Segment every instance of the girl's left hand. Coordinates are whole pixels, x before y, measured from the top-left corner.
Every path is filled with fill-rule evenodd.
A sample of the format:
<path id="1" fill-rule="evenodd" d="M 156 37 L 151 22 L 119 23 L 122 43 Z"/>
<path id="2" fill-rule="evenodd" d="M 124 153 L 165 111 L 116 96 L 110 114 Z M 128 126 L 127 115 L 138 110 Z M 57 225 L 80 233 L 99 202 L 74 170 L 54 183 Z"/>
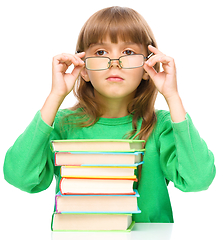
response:
<path id="1" fill-rule="evenodd" d="M 147 60 L 144 65 L 144 68 L 149 75 L 152 79 L 155 85 L 158 90 L 165 98 L 167 100 L 178 94 L 177 84 L 176 75 L 176 69 L 174 59 L 165 55 L 156 48 L 150 45 L 148 47 L 148 50 L 155 54 Z M 155 69 L 152 67 L 159 61 L 162 65 L 163 71 L 157 73 Z"/>

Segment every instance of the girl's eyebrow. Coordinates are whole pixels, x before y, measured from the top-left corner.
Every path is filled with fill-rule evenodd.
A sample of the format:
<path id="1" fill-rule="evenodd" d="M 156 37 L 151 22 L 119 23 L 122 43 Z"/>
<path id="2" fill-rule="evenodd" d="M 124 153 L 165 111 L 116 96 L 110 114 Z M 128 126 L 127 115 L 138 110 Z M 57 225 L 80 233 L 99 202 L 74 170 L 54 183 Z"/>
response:
<path id="1" fill-rule="evenodd" d="M 90 44 L 89 48 L 94 47 L 105 45 L 109 45 L 110 44 L 102 43 L 94 43 Z"/>
<path id="2" fill-rule="evenodd" d="M 104 46 L 108 46 L 112 43 L 101 42 L 97 42 L 99 43 L 94 43 L 90 44 L 89 48 L 96 47 Z M 124 46 L 132 46 L 130 45 L 135 46 L 139 46 L 142 44 L 138 44 L 133 42 L 122 42 L 121 44 Z"/>

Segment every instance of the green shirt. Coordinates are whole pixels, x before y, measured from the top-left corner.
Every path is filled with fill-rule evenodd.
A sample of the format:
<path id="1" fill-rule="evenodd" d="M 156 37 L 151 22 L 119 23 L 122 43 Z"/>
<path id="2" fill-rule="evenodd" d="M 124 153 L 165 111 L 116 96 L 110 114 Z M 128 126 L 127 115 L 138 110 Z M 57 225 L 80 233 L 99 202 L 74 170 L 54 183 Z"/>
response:
<path id="1" fill-rule="evenodd" d="M 215 175 L 214 156 L 195 128 L 189 115 L 187 113 L 185 121 L 178 123 L 172 123 L 169 111 L 156 111 L 157 117 L 157 123 L 146 144 L 146 151 L 143 159 L 144 163 L 142 169 L 141 178 L 139 183 L 135 185 L 140 195 L 137 202 L 142 213 L 133 215 L 133 219 L 137 222 L 156 222 L 173 223 L 172 209 L 167 188 L 167 182 L 172 181 L 175 187 L 185 192 L 206 190 L 214 179 Z M 58 139 L 122 139 L 124 135 L 132 130 L 132 117 L 131 115 L 120 118 L 100 118 L 98 122 L 92 126 L 81 128 L 75 128 L 70 124 L 61 124 L 65 115 L 72 113 L 72 110 L 59 110 L 52 127 L 48 125 L 42 120 L 40 111 L 38 111 L 34 118 L 27 128 L 18 138 L 14 144 L 7 152 L 4 164 L 4 174 L 6 181 L 18 188 L 29 193 L 36 193 L 47 189 L 55 176 L 57 181 L 56 192 L 59 191 L 60 171 L 60 167 L 55 167 L 54 164 L 53 154 L 50 147 L 50 141 Z M 69 121 L 75 121 L 74 117 L 70 116 Z"/>

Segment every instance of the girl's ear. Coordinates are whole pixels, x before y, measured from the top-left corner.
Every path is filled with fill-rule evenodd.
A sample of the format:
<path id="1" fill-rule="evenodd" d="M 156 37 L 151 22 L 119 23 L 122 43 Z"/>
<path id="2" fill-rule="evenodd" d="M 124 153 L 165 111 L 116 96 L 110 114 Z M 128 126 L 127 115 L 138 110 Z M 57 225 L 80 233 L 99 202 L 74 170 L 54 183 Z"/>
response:
<path id="1" fill-rule="evenodd" d="M 87 82 L 91 81 L 90 80 L 88 74 L 86 70 L 86 68 L 84 68 L 80 71 L 82 72 L 80 73 L 82 78 Z"/>
<path id="2" fill-rule="evenodd" d="M 149 75 L 145 70 L 142 78 L 144 79 L 142 80 L 149 80 Z"/>

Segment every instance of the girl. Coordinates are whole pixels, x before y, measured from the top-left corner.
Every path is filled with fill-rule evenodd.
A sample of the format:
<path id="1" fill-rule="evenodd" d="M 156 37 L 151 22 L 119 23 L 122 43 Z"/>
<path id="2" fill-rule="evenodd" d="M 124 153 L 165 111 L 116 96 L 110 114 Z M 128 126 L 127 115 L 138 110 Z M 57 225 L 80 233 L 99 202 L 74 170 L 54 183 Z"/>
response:
<path id="1" fill-rule="evenodd" d="M 54 175 L 57 181 L 56 193 L 59 189 L 58 184 L 61 178 L 59 167 L 54 167 L 53 154 L 50 148 L 50 140 L 55 139 L 113 139 L 130 138 L 146 140 L 144 160 L 144 164 L 137 174 L 140 180 L 136 186 L 140 195 L 138 205 L 142 212 L 132 217 L 137 222 L 159 222 L 172 223 L 173 219 L 171 205 L 167 188 L 168 182 L 172 181 L 177 188 L 185 192 L 206 190 L 215 177 L 214 156 L 200 137 L 192 122 L 191 118 L 184 110 L 177 88 L 175 61 L 158 50 L 156 42 L 152 32 L 145 20 L 136 12 L 130 8 L 110 7 L 99 11 L 89 18 L 81 30 L 78 40 L 75 54 L 61 54 L 54 57 L 52 65 L 52 89 L 44 105 L 24 132 L 7 152 L 4 165 L 4 174 L 7 181 L 22 190 L 31 193 L 36 193 L 47 189 L 51 183 Z M 79 102 L 72 109 L 58 110 L 64 99 L 73 90 Z M 158 90 L 163 95 L 167 102 L 170 111 L 155 111 L 154 105 Z M 71 65 L 75 66 L 71 73 L 65 73 Z M 160 63 L 162 64 L 163 72 L 158 71 Z"/>

